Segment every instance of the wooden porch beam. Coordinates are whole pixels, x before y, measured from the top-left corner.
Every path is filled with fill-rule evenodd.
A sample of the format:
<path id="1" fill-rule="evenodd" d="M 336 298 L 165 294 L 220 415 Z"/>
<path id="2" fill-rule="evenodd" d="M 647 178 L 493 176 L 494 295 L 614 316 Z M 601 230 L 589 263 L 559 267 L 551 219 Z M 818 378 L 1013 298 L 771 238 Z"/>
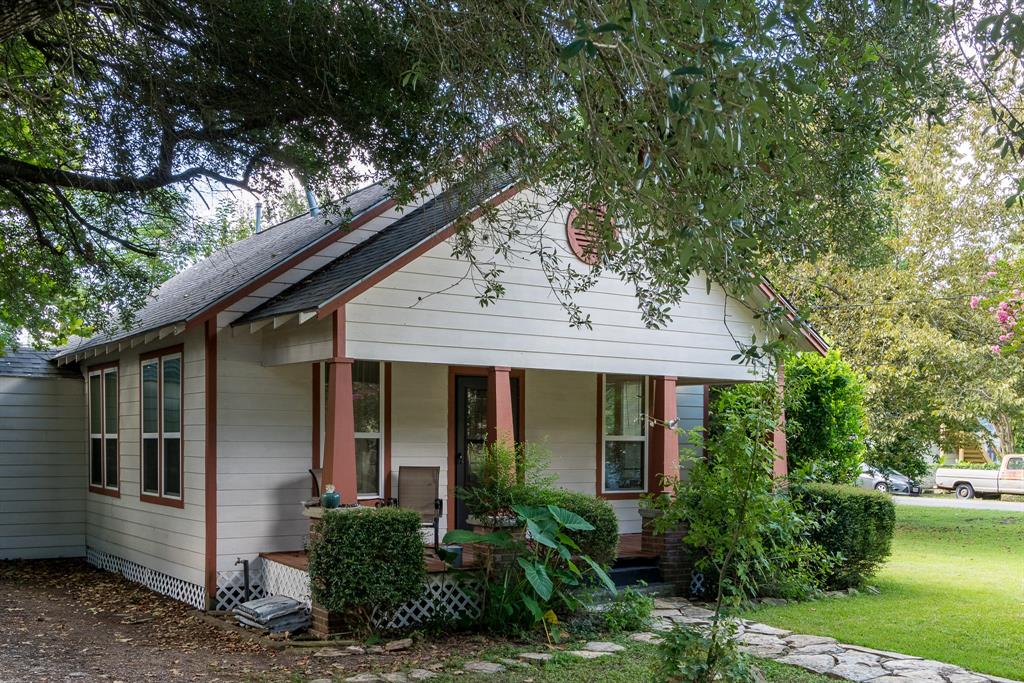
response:
<path id="1" fill-rule="evenodd" d="M 674 480 L 679 478 L 679 454 L 678 437 L 674 428 L 677 422 L 676 385 L 676 377 L 668 376 L 654 377 L 654 389 L 651 432 L 650 437 L 650 470 L 648 487 L 650 492 L 659 493 L 671 491 L 671 484 L 662 482 L 662 475 Z"/>
<path id="2" fill-rule="evenodd" d="M 344 356 L 345 346 L 345 317 L 342 309 L 334 315 L 332 328 L 334 356 L 327 361 L 328 380 L 325 421 L 324 473 L 323 478 L 324 485 L 333 484 L 341 497 L 343 504 L 357 504 L 356 458 L 354 429 L 353 390 L 353 360 Z"/>
<path id="3" fill-rule="evenodd" d="M 501 366 L 497 366 L 488 368 L 487 419 L 488 430 L 487 439 L 488 443 L 504 442 L 509 445 L 514 445 L 515 438 L 514 432 L 511 381 L 510 376 L 512 368 Z"/>
<path id="4" fill-rule="evenodd" d="M 788 453 L 785 428 L 786 424 L 784 405 L 780 413 L 779 423 L 773 433 L 773 444 L 775 452 L 775 458 L 773 462 L 773 474 L 774 478 L 786 477 L 788 473 Z M 784 365 L 780 359 L 777 374 L 777 382 L 780 404 L 784 395 L 785 376 Z"/>

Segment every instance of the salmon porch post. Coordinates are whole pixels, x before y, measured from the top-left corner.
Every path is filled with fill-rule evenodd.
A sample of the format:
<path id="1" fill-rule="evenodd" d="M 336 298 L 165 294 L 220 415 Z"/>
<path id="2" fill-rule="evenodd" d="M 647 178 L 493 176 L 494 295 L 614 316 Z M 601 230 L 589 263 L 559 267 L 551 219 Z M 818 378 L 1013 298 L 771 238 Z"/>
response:
<path id="1" fill-rule="evenodd" d="M 323 467 L 323 485 L 333 484 L 340 495 L 343 504 L 356 504 L 358 500 L 354 423 L 352 359 L 345 357 L 345 327 L 344 314 L 340 311 L 333 313 L 333 356 L 327 361 L 328 381 L 325 421 L 325 447 Z"/>

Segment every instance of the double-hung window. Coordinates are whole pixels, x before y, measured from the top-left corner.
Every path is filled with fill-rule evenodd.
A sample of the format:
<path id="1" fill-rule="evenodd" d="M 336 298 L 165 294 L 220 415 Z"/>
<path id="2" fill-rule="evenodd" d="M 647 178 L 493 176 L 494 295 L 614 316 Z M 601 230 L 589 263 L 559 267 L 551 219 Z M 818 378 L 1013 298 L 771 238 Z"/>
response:
<path id="1" fill-rule="evenodd" d="M 182 377 L 183 359 L 181 346 L 144 355 L 141 361 L 142 440 L 141 487 L 142 500 L 180 506 L 183 496 L 182 409 Z"/>
<path id="2" fill-rule="evenodd" d="M 356 460 L 357 495 L 360 499 L 383 498 L 383 464 L 384 442 L 383 425 L 384 407 L 383 362 L 355 360 L 352 367 L 353 404 Z M 324 367 L 324 400 L 320 402 L 326 411 L 326 397 L 329 390 L 329 371 Z M 326 412 L 321 424 L 326 426 Z"/>
<path id="3" fill-rule="evenodd" d="M 87 374 L 90 435 L 90 490 L 111 495 L 117 495 L 119 488 L 119 412 L 118 389 L 118 369 L 116 365 L 90 368 Z"/>
<path id="4" fill-rule="evenodd" d="M 639 376 L 606 375 L 603 384 L 603 433 L 602 492 L 607 493 L 639 493 L 645 490 L 647 462 L 646 378 Z"/>

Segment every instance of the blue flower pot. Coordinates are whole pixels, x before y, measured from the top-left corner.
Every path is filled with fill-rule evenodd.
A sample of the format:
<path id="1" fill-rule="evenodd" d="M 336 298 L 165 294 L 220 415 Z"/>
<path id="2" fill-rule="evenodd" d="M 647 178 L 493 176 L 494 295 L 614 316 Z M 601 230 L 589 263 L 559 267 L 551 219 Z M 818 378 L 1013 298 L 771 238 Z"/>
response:
<path id="1" fill-rule="evenodd" d="M 335 509 L 340 506 L 341 498 L 340 494 L 336 491 L 324 492 L 321 497 L 321 504 L 324 509 Z"/>

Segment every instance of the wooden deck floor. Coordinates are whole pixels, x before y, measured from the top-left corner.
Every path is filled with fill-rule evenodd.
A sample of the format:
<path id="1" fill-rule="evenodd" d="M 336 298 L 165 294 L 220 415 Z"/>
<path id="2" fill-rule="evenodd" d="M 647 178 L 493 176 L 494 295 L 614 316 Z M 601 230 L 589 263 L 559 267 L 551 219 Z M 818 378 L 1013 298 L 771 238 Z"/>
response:
<path id="1" fill-rule="evenodd" d="M 655 558 L 657 554 L 645 553 L 641 550 L 641 534 L 620 534 L 619 539 L 617 558 Z M 308 554 L 304 551 L 283 551 L 277 552 L 261 553 L 261 557 L 303 571 L 308 571 Z M 446 566 L 434 553 L 432 547 L 424 547 L 424 556 L 428 573 L 440 573 L 446 571 Z M 476 566 L 478 561 L 471 548 L 464 548 L 463 553 L 462 568 L 472 568 Z"/>

